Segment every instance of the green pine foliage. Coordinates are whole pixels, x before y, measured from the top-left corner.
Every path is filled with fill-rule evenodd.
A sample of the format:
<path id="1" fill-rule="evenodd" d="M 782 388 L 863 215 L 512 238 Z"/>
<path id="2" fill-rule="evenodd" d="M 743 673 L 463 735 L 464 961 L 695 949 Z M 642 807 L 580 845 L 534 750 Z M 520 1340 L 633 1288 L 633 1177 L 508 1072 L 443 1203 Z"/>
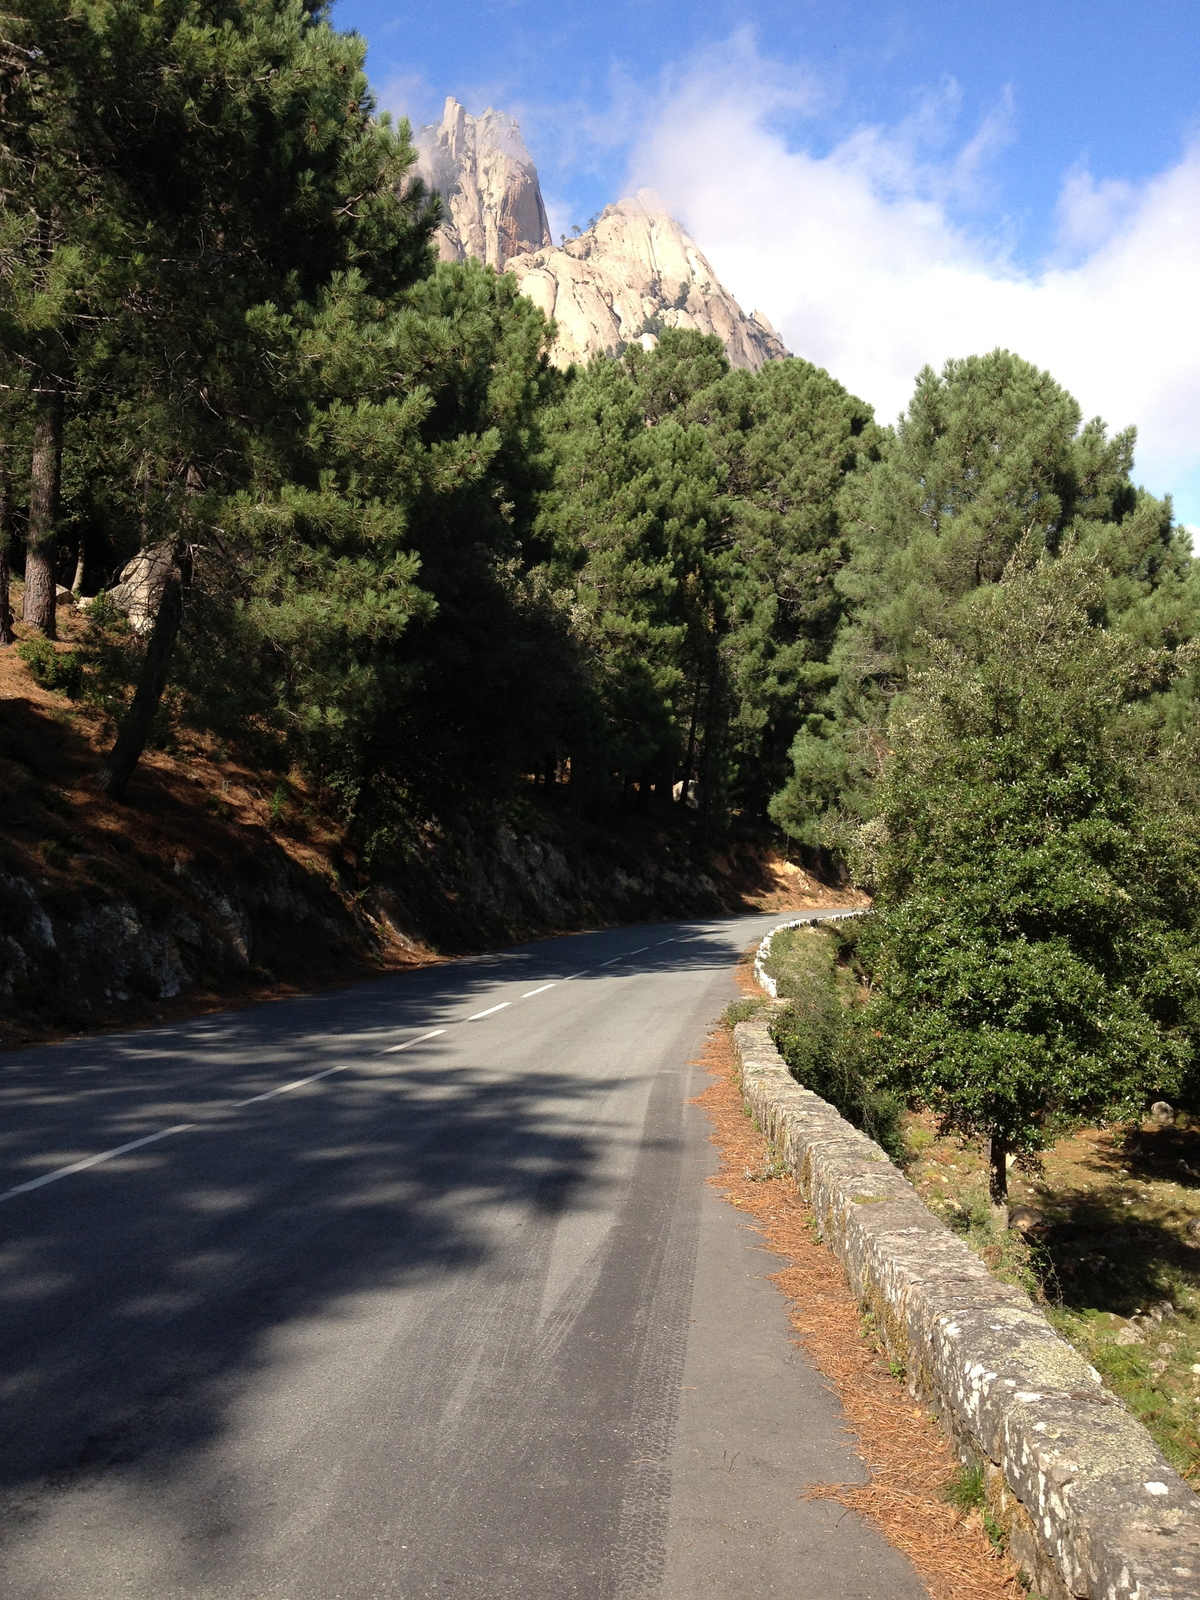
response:
<path id="1" fill-rule="evenodd" d="M 757 374 L 730 370 L 717 339 L 682 330 L 665 330 L 653 352 L 633 346 L 618 363 L 600 357 L 572 376 L 551 427 L 556 478 L 543 503 L 541 526 L 554 548 L 555 582 L 571 586 L 598 696 L 583 721 L 595 741 L 582 758 L 594 788 L 659 795 L 674 779 L 700 780 L 706 821 L 719 830 L 732 810 L 758 822 L 787 773 L 787 753 L 804 717 L 832 681 L 827 659 L 844 606 L 833 581 L 845 558 L 837 499 L 847 475 L 876 447 L 871 412 L 822 371 L 799 359 L 769 365 Z"/>
<path id="2" fill-rule="evenodd" d="M 1104 576 L 1105 600 L 1116 625 L 1148 644 L 1179 644 L 1195 635 L 1200 609 L 1195 563 L 1167 505 L 1136 489 L 1131 480 L 1133 431 L 1110 438 L 1098 419 L 1083 425 L 1078 404 L 1050 376 L 1005 350 L 921 372 L 912 402 L 895 430 L 883 436 L 877 458 L 847 478 L 840 511 L 850 556 L 835 578 L 846 610 L 830 659 L 837 679 L 801 729 L 792 749 L 792 777 L 773 805 L 773 815 L 789 832 L 811 844 L 845 840 L 846 826 L 874 815 L 874 785 L 888 749 L 888 708 L 910 673 L 927 660 L 932 641 L 946 634 L 972 593 L 998 581 L 1016 550 L 1043 550 L 1051 556 L 1072 547 L 1094 553 Z"/>

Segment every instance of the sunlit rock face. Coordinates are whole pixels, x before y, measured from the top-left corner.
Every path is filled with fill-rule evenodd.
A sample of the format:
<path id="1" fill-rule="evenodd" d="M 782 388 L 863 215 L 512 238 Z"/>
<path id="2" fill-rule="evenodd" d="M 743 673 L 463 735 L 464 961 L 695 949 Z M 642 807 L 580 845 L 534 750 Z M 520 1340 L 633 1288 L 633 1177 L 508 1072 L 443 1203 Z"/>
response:
<path id="1" fill-rule="evenodd" d="M 665 327 L 689 328 L 720 337 L 733 366 L 759 370 L 767 360 L 784 358 L 788 353 L 768 321 L 759 312 L 747 317 L 721 283 L 695 242 L 665 210 L 651 190 L 609 206 L 587 232 L 540 250 L 516 256 L 507 264 L 523 290 L 558 326 L 554 357 L 562 366 L 600 351 L 615 354 L 636 340 L 651 348 Z"/>
<path id="2" fill-rule="evenodd" d="M 443 199 L 446 217 L 436 236 L 441 260 L 475 257 L 516 276 L 522 290 L 557 326 L 553 358 L 561 367 L 601 352 L 615 355 L 635 341 L 651 349 L 665 327 L 689 328 L 720 337 L 733 366 L 755 370 L 788 354 L 769 322 L 758 312 L 746 317 L 697 246 L 648 189 L 608 207 L 587 231 L 553 245 L 536 170 L 514 119 L 490 108 L 476 119 L 449 97 L 440 123 L 421 127 L 416 136 L 419 175 Z"/>
<path id="3" fill-rule="evenodd" d="M 551 237 L 536 170 L 514 118 L 489 108 L 480 118 L 471 117 L 453 97 L 446 100 L 442 122 L 422 127 L 415 136 L 419 176 L 444 199 L 445 220 L 436 234 L 440 260 L 459 260 L 474 256 L 501 271 L 512 256 L 550 246 Z"/>

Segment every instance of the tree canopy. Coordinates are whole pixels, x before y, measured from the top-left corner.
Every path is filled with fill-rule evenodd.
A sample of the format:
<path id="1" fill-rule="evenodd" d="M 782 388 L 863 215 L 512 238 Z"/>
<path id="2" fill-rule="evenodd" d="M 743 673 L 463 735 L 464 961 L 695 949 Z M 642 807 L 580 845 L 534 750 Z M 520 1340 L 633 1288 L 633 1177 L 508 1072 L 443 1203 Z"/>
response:
<path id="1" fill-rule="evenodd" d="M 116 736 L 99 782 L 120 799 L 147 743 L 188 725 L 244 747 L 269 770 L 310 774 L 368 861 L 403 853 L 444 811 L 513 802 L 534 783 L 591 820 L 628 810 L 689 831 L 700 852 L 736 836 L 793 841 L 877 891 L 879 909 L 862 943 L 873 993 L 867 1044 L 882 1072 L 1000 1151 L 1035 1153 L 1057 1111 L 1126 1109 L 1194 1074 L 1196 666 L 1200 572 L 1170 507 L 1135 485 L 1132 431 L 1112 435 L 1047 373 L 1003 349 L 925 369 L 895 429 L 815 365 L 793 358 L 733 371 L 718 339 L 679 329 L 561 372 L 549 360 L 554 329 L 510 279 L 476 262 L 436 264 L 430 241 L 440 210 L 415 177 L 409 129 L 377 114 L 363 71 L 364 42 L 299 0 L 13 0 L 0 45 L 0 642 L 55 632 L 58 585 L 92 597 L 139 551 L 159 577 L 138 627 L 101 600 L 72 680 L 101 703 Z M 24 584 L 21 622 L 8 601 L 12 573 Z"/>
<path id="2" fill-rule="evenodd" d="M 1097 557 L 1072 548 L 1056 560 L 1018 550 L 998 582 L 980 590 L 928 653 L 889 721 L 892 749 L 881 780 L 874 842 L 876 909 L 863 942 L 874 986 L 860 1023 L 888 1077 L 942 1114 L 946 1126 L 993 1141 L 993 1198 L 1004 1200 L 1006 1153 L 1029 1157 L 1053 1139 L 1058 1114 L 1135 1117 L 1154 1094 L 1174 1096 L 1192 1070 L 1200 1021 L 1200 831 L 1193 802 L 1196 739 L 1136 714 L 1188 661 L 1146 648 L 1104 623 L 1106 575 Z"/>

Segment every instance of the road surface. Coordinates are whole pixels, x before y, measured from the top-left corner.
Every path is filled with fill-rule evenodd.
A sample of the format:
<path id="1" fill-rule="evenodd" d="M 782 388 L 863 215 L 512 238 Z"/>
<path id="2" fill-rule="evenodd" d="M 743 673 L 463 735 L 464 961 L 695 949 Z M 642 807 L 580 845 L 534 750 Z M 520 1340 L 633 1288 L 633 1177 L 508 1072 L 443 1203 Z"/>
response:
<path id="1" fill-rule="evenodd" d="M 733 962 L 778 916 L 622 929 L 548 940 L 315 996 L 0 1057 L 0 1417 L 0 1593 L 8 1600 L 385 1600 L 918 1600 L 924 1592 L 904 1558 L 842 1508 L 798 1498 L 806 1482 L 862 1479 L 833 1401 L 794 1344 L 758 1238 L 703 1180 L 716 1164 L 704 1113 L 686 1103 L 706 1082 L 693 1060 L 733 988 Z"/>

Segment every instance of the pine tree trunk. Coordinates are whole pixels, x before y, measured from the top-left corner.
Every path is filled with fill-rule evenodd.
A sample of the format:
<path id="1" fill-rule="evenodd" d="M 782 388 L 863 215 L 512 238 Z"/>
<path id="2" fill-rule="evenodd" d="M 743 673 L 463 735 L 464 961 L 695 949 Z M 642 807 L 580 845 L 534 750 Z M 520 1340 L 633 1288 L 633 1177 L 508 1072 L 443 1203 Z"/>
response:
<path id="1" fill-rule="evenodd" d="M 712 759 L 716 667 L 715 662 L 710 665 L 703 723 L 700 764 L 700 831 L 702 846 L 708 849 L 711 815 Z"/>
<path id="2" fill-rule="evenodd" d="M 1003 1229 L 1008 1228 L 1008 1172 L 1007 1167 L 1008 1145 L 1006 1139 L 994 1134 L 988 1142 L 989 1180 L 989 1196 L 993 1219 L 997 1226 Z"/>
<path id="3" fill-rule="evenodd" d="M 10 600 L 11 501 L 7 441 L 0 439 L 0 647 L 13 644 L 15 640 L 14 621 Z"/>
<path id="4" fill-rule="evenodd" d="M 85 576 L 85 539 L 81 533 L 79 543 L 75 571 L 71 586 L 72 593 L 78 598 L 82 593 Z"/>
<path id="5" fill-rule="evenodd" d="M 173 567 L 163 590 L 133 699 L 123 719 L 116 739 L 104 762 L 99 779 L 99 790 L 116 800 L 121 800 L 145 747 L 166 686 L 172 657 L 182 620 L 187 564 L 184 560 Z"/>
<path id="6" fill-rule="evenodd" d="M 48 638 L 56 637 L 57 536 L 63 429 L 63 394 L 58 384 L 49 380 L 37 392 L 33 447 L 23 614 L 24 620 Z"/>
<path id="7" fill-rule="evenodd" d="M 698 681 L 692 707 L 679 802 L 681 810 L 686 809 L 688 794 L 688 785 L 692 778 L 696 746 L 696 738 L 701 695 L 701 686 Z"/>

